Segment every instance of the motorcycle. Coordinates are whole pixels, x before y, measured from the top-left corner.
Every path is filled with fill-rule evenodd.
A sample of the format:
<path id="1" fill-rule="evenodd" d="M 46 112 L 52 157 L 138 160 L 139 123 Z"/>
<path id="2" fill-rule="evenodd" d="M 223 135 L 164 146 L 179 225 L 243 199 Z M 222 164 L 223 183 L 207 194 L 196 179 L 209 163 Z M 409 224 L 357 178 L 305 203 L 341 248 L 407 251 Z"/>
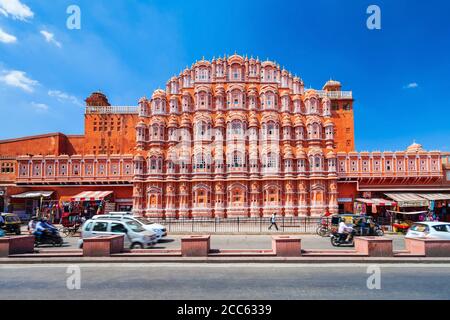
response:
<path id="1" fill-rule="evenodd" d="M 331 238 L 330 240 L 332 245 L 336 247 L 338 247 L 342 245 L 354 246 L 354 239 L 355 231 L 352 231 L 350 237 L 348 241 L 347 238 L 347 234 L 340 234 L 336 232 L 334 232 L 331 234 Z"/>
<path id="2" fill-rule="evenodd" d="M 63 240 L 59 233 L 59 231 L 55 228 L 48 228 L 43 231 L 40 237 L 35 236 L 35 247 L 38 247 L 39 245 L 46 244 L 50 244 L 54 246 L 62 246 L 63 242 Z"/>
<path id="3" fill-rule="evenodd" d="M 322 237 L 326 237 L 330 236 L 331 231 L 330 229 L 328 220 L 324 218 L 322 218 L 319 223 L 319 224 L 316 229 L 316 234 L 317 234 Z"/>

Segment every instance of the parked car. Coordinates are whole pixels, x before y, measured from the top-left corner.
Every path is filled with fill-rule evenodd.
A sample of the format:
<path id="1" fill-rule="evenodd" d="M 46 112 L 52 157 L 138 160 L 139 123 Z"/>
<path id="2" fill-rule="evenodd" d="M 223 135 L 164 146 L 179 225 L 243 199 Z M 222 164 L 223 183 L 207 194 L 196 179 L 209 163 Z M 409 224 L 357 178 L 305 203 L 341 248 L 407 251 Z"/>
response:
<path id="1" fill-rule="evenodd" d="M 1 226 L 1 229 L 3 229 L 5 233 L 15 233 L 16 235 L 20 235 L 21 233 L 21 221 L 18 215 L 17 215 L 13 213 L 0 213 L 4 220 L 4 225 Z"/>
<path id="2" fill-rule="evenodd" d="M 450 223 L 440 222 L 418 222 L 413 224 L 409 229 L 405 237 L 408 238 L 420 238 L 441 239 L 450 240 Z"/>
<path id="3" fill-rule="evenodd" d="M 141 225 L 134 221 L 130 220 L 120 220 L 98 219 L 90 219 L 85 222 L 82 227 L 81 236 L 78 245 L 81 249 L 83 244 L 83 239 L 89 238 L 97 236 L 124 234 L 124 247 L 133 249 L 140 248 L 147 248 L 152 246 L 157 243 L 157 237 L 154 232 L 144 229 Z"/>
<path id="4" fill-rule="evenodd" d="M 159 241 L 163 237 L 167 236 L 167 232 L 166 227 L 160 224 L 153 223 L 150 219 L 142 217 L 136 217 L 131 214 L 124 212 L 112 212 L 102 215 L 96 215 L 91 218 L 94 219 L 107 219 L 131 221 L 134 221 L 141 225 L 144 229 L 155 232 Z"/>

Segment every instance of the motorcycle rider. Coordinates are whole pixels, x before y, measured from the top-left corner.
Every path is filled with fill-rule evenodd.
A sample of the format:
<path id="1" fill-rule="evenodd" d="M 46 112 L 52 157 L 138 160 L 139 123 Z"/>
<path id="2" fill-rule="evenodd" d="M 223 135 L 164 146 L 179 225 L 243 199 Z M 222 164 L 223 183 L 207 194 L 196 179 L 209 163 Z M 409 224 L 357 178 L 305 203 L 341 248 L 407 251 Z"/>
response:
<path id="1" fill-rule="evenodd" d="M 36 223 L 34 235 L 39 242 L 41 239 L 41 238 L 46 231 L 48 231 L 52 233 L 56 230 L 58 230 L 53 225 L 49 223 L 47 218 L 42 218 Z"/>
<path id="2" fill-rule="evenodd" d="M 346 237 L 345 241 L 348 242 L 353 232 L 353 227 L 348 225 L 343 221 L 345 220 L 341 220 L 340 224 L 339 222 L 338 233 L 339 234 L 341 241 L 346 235 Z"/>
<path id="3" fill-rule="evenodd" d="M 32 217 L 29 222 L 28 225 L 28 230 L 29 234 L 34 234 L 37 222 L 37 217 Z"/>
<path id="4" fill-rule="evenodd" d="M 43 224 L 43 219 L 36 221 L 35 228 L 33 234 L 38 242 L 40 241 L 42 236 L 46 229 L 44 222 Z"/>

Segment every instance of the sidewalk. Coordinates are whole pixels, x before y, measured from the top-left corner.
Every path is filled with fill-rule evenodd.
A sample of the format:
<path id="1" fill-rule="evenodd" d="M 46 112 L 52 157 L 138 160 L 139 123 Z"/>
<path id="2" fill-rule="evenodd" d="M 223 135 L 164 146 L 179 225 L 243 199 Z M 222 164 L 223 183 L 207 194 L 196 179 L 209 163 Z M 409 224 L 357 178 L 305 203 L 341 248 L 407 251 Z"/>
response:
<path id="1" fill-rule="evenodd" d="M 252 263 L 283 263 L 306 264 L 352 264 L 356 263 L 371 264 L 377 263 L 384 264 L 405 264 L 409 263 L 432 264 L 450 264 L 450 257 L 435 258 L 413 257 L 392 257 L 387 258 L 365 257 L 146 257 L 114 256 L 112 257 L 47 257 L 25 258 L 14 257 L 6 258 L 0 258 L 0 269 L 2 264 L 84 264 L 107 263 L 115 264 L 120 263 L 131 263 L 135 264 L 156 263 L 213 263 L 217 264 L 230 263 L 237 263 L 241 264 Z"/>

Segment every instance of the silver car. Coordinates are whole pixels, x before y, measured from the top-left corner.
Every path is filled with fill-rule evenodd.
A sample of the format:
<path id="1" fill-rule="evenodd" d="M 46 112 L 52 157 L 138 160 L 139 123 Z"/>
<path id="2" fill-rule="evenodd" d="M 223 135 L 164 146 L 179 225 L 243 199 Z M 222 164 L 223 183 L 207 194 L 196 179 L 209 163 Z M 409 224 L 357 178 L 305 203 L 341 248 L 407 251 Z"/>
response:
<path id="1" fill-rule="evenodd" d="M 417 222 L 412 225 L 409 229 L 405 237 L 408 238 L 422 238 L 439 239 L 450 240 L 450 223 L 442 222 Z"/>
<path id="2" fill-rule="evenodd" d="M 152 246 L 157 243 L 157 237 L 155 233 L 144 229 L 141 225 L 136 222 L 131 220 L 127 221 L 100 219 L 89 219 L 82 225 L 81 238 L 78 244 L 81 249 L 83 243 L 83 239 L 97 236 L 108 235 L 113 235 L 124 234 L 124 247 L 132 249 L 143 248 L 147 248 Z"/>

